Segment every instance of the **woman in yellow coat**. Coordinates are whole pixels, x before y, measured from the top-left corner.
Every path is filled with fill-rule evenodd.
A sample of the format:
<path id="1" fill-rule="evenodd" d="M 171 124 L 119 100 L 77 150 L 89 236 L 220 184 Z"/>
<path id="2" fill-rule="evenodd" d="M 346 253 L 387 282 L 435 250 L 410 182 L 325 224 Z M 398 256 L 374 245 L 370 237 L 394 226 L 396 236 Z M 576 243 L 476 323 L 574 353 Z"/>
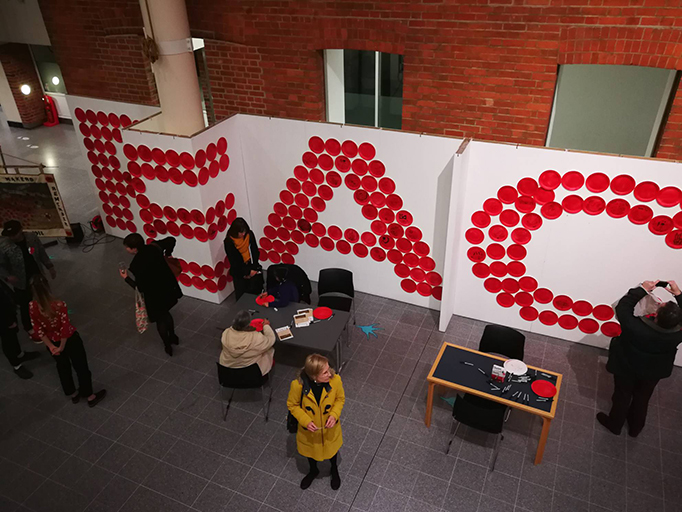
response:
<path id="1" fill-rule="evenodd" d="M 307 489 L 319 473 L 317 462 L 331 459 L 331 486 L 335 491 L 341 486 L 337 462 L 338 452 L 343 442 L 339 418 L 345 402 L 345 396 L 341 379 L 330 367 L 328 359 L 318 354 L 312 354 L 307 357 L 298 379 L 292 381 L 287 401 L 287 407 L 298 422 L 297 447 L 300 454 L 308 459 L 310 467 L 309 472 L 300 483 L 301 489 Z"/>

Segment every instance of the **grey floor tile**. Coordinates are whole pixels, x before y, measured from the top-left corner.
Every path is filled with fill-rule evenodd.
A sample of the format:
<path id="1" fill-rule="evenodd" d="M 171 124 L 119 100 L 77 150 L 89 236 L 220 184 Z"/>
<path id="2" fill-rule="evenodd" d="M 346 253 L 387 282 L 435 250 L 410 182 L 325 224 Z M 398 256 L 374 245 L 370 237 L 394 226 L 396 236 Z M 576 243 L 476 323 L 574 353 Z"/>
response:
<path id="1" fill-rule="evenodd" d="M 457 485 L 451 482 L 449 486 L 443 502 L 443 510 L 450 512 L 465 512 L 477 510 L 479 502 L 481 501 L 481 494 L 477 492 Z"/>
<path id="2" fill-rule="evenodd" d="M 150 489 L 139 487 L 120 510 L 120 512 L 148 512 L 152 511 L 175 512 L 188 512 L 190 508 L 168 497 L 162 495 Z"/>
<path id="3" fill-rule="evenodd" d="M 186 505 L 191 505 L 201 493 L 209 481 L 206 480 L 163 462 L 159 462 L 152 470 L 144 482 L 145 486 L 165 496 L 169 497 Z"/>
<path id="4" fill-rule="evenodd" d="M 223 463 L 225 459 L 223 456 L 182 440 L 178 440 L 176 444 L 170 449 L 163 459 L 165 462 L 189 472 L 207 479 L 211 479 L 218 469 Z"/>
<path id="5" fill-rule="evenodd" d="M 522 480 L 518 492 L 516 505 L 531 512 L 545 512 L 551 509 L 553 491 L 551 489 L 528 482 Z"/>
<path id="6" fill-rule="evenodd" d="M 157 464 L 158 460 L 140 452 L 136 452 L 119 471 L 119 475 L 129 480 L 139 483 L 143 482 Z"/>
<path id="7" fill-rule="evenodd" d="M 26 506 L 30 509 L 36 512 L 82 512 L 88 504 L 88 499 L 81 494 L 75 491 L 47 479 L 26 501 Z"/>
<path id="8" fill-rule="evenodd" d="M 223 512 L 228 509 L 228 504 L 234 495 L 233 491 L 217 485 L 213 483 L 209 483 L 193 504 L 192 507 L 200 512 Z"/>
<path id="9" fill-rule="evenodd" d="M 449 484 L 448 480 L 440 479 L 424 473 L 419 473 L 414 486 L 411 491 L 411 497 L 421 502 L 425 502 L 433 507 L 440 507 L 442 504 L 448 489 Z"/>
<path id="10" fill-rule="evenodd" d="M 593 477 L 590 482 L 590 503 L 618 512 L 624 512 L 626 509 L 626 488 L 622 485 L 615 484 L 598 478 Z"/>
<path id="11" fill-rule="evenodd" d="M 269 505 L 277 508 L 285 512 L 295 510 L 299 500 L 303 492 L 300 488 L 300 486 L 290 483 L 282 479 L 278 478 L 264 502 Z"/>
<path id="12" fill-rule="evenodd" d="M 131 496 L 138 487 L 139 484 L 120 476 L 116 475 L 96 498 L 96 501 L 103 503 L 118 510 Z"/>

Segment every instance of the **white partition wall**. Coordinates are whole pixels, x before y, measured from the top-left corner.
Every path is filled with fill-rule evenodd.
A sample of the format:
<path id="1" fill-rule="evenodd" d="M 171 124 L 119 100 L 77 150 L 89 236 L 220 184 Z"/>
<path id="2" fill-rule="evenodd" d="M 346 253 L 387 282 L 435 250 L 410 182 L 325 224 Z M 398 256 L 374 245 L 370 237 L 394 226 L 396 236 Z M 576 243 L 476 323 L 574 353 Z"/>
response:
<path id="1" fill-rule="evenodd" d="M 598 346 L 606 346 L 609 338 L 619 332 L 611 307 L 628 289 L 647 279 L 682 279 L 679 262 L 682 243 L 682 214 L 680 210 L 682 167 L 679 163 L 488 143 L 474 142 L 467 147 L 468 163 L 461 168 L 466 177 L 462 229 L 449 231 L 447 266 L 445 296 L 454 293 L 453 313 Z M 441 328 L 445 328 L 450 318 L 441 317 Z"/>
<path id="2" fill-rule="evenodd" d="M 252 224 L 267 259 L 264 264 L 283 261 L 299 264 L 315 281 L 321 268 L 340 267 L 353 271 L 355 288 L 361 291 L 437 309 L 440 301 L 453 156 L 461 140 L 366 128 L 247 116 L 238 116 Z"/>

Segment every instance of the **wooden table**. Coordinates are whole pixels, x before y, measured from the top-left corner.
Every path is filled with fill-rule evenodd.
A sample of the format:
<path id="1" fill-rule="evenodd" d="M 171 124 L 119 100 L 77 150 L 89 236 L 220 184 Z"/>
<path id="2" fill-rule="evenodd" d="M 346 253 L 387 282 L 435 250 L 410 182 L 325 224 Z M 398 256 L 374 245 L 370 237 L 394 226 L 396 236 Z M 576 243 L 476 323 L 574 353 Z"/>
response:
<path id="1" fill-rule="evenodd" d="M 537 373 L 539 379 L 550 380 L 556 379 L 555 385 L 557 389 L 557 393 L 551 402 L 535 402 L 536 395 L 530 390 L 530 384 L 515 384 L 511 391 L 501 397 L 499 391 L 491 391 L 488 382 L 488 377 L 477 371 L 480 367 L 489 377 L 493 364 L 501 365 L 507 358 L 501 357 L 452 344 L 444 343 L 441 348 L 427 378 L 428 384 L 428 395 L 426 408 L 425 421 L 426 426 L 430 427 L 433 404 L 434 392 L 436 385 L 479 396 L 505 405 L 512 408 L 522 410 L 541 417 L 543 421 L 543 427 L 537 449 L 535 460 L 536 465 L 541 463 L 552 420 L 555 416 L 562 379 L 561 374 L 528 365 L 528 373 L 533 376 Z M 528 405 L 509 399 L 514 390 L 524 390 L 532 397 Z M 462 361 L 473 362 L 474 366 L 463 365 Z M 540 375 L 542 372 L 553 377 L 549 379 Z"/>

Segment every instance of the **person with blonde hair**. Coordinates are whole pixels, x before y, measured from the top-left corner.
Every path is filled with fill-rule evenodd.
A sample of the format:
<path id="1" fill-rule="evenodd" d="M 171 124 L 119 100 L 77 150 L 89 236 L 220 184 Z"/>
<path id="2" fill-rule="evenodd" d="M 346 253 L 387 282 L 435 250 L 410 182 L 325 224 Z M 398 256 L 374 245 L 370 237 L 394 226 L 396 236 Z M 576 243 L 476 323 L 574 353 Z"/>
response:
<path id="1" fill-rule="evenodd" d="M 93 394 L 92 378 L 82 340 L 75 327 L 70 322 L 66 302 L 57 299 L 53 296 L 46 278 L 38 273 L 31 278 L 31 288 L 33 300 L 29 304 L 29 310 L 33 328 L 37 338 L 43 342 L 55 359 L 61 385 L 65 395 L 70 396 L 73 404 L 79 403 L 80 396 L 86 398 L 89 406 L 94 408 L 106 395 L 106 390 L 103 389 Z M 72 374 L 72 365 L 77 375 L 79 386 L 76 390 Z"/>
<path id="2" fill-rule="evenodd" d="M 298 452 L 308 459 L 310 468 L 308 473 L 302 480 L 300 485 L 301 489 L 307 489 L 319 473 L 317 462 L 331 460 L 331 488 L 337 490 L 341 484 L 338 468 L 338 452 L 343 443 L 341 427 L 339 420 L 345 401 L 345 396 L 341 378 L 330 366 L 327 358 L 319 354 L 312 354 L 307 357 L 299 378 L 292 381 L 286 405 L 299 424 L 296 436 Z"/>

